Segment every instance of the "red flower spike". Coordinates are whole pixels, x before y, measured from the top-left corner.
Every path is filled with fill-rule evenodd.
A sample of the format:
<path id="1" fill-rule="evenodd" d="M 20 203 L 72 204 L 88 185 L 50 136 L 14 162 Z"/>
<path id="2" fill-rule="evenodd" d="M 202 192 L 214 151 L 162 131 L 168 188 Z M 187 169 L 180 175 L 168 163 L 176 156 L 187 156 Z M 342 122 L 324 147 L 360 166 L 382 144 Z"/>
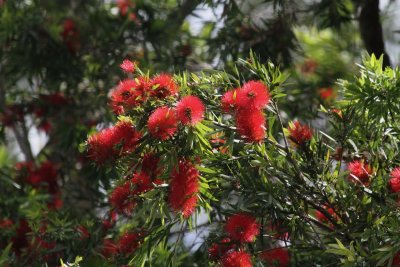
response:
<path id="1" fill-rule="evenodd" d="M 222 258 L 221 263 L 223 267 L 252 267 L 251 256 L 251 255 L 243 251 L 234 251 L 229 253 L 228 253 Z"/>
<path id="2" fill-rule="evenodd" d="M 137 65 L 137 63 L 133 61 L 131 61 L 127 59 L 125 59 L 120 65 L 120 67 L 124 72 L 129 73 L 134 73 Z"/>
<path id="3" fill-rule="evenodd" d="M 195 96 L 184 96 L 178 103 L 176 107 L 176 112 L 178 120 L 184 125 L 195 125 L 203 119 L 204 114 L 205 110 L 205 106 L 199 98 Z"/>
<path id="4" fill-rule="evenodd" d="M 224 229 L 227 231 L 232 240 L 236 240 L 242 243 L 248 242 L 247 243 L 253 242 L 255 238 L 259 233 L 259 224 L 257 223 L 255 218 L 247 214 L 243 213 L 239 213 L 232 216 L 227 219 L 226 224 Z"/>
<path id="5" fill-rule="evenodd" d="M 159 139 L 164 140 L 168 139 L 174 135 L 177 129 L 177 123 L 176 114 L 174 110 L 170 108 L 166 107 L 159 107 L 149 117 L 147 125 L 149 130 L 150 134 Z"/>
<path id="6" fill-rule="evenodd" d="M 216 261 L 214 260 L 218 260 L 222 257 L 228 252 L 236 248 L 236 244 L 233 244 L 230 238 L 224 238 L 218 243 L 213 243 L 211 246 L 208 250 L 210 259 Z"/>
<path id="7" fill-rule="evenodd" d="M 138 79 L 132 80 L 128 79 L 121 81 L 117 88 L 112 91 L 111 96 L 111 101 L 110 105 L 116 114 L 119 115 L 125 112 L 125 109 L 132 109 L 144 103 L 147 99 L 147 93 L 149 90 L 149 82 L 147 78 L 143 77 L 139 77 Z"/>
<path id="8" fill-rule="evenodd" d="M 290 262 L 290 256 L 289 252 L 287 248 L 277 248 L 273 249 L 264 251 L 260 254 L 260 258 L 264 261 L 268 263 L 268 266 L 277 266 L 284 267 L 289 266 Z"/>
<path id="9" fill-rule="evenodd" d="M 398 252 L 393 256 L 392 267 L 400 267 L 400 252 Z"/>
<path id="10" fill-rule="evenodd" d="M 357 181 L 353 178 L 356 177 L 365 185 L 368 185 L 369 181 L 369 175 L 372 174 L 372 170 L 370 166 L 362 161 L 358 160 L 352 161 L 354 162 L 349 163 L 347 167 L 350 172 L 348 177 L 350 181 Z"/>
<path id="11" fill-rule="evenodd" d="M 28 238 L 28 234 L 32 231 L 28 223 L 24 218 L 19 221 L 19 225 L 16 229 L 16 235 L 11 239 L 12 243 L 12 248 L 14 252 L 16 255 L 20 255 L 23 248 L 26 248 L 29 244 Z"/>
<path id="12" fill-rule="evenodd" d="M 235 89 L 225 93 L 222 97 L 221 102 L 222 107 L 222 111 L 226 113 L 230 113 L 236 110 L 236 103 L 238 91 L 241 89 Z"/>
<path id="13" fill-rule="evenodd" d="M 198 198 L 197 194 L 199 190 L 199 172 L 192 163 L 186 160 L 179 160 L 178 167 L 174 169 L 171 175 L 171 179 L 169 197 L 169 203 L 172 208 L 175 212 L 180 212 L 186 219 L 194 212 L 197 202 Z"/>
<path id="14" fill-rule="evenodd" d="M 395 167 L 397 168 L 394 168 L 390 175 L 391 179 L 389 181 L 389 186 L 391 191 L 395 193 L 396 193 L 400 192 L 400 167 Z"/>
<path id="15" fill-rule="evenodd" d="M 161 74 L 156 76 L 151 80 L 150 85 L 150 95 L 159 99 L 163 99 L 169 96 L 170 96 L 174 95 L 178 93 L 178 85 L 174 82 L 172 77 L 168 74 Z"/>
<path id="16" fill-rule="evenodd" d="M 289 131 L 289 137 L 296 145 L 300 145 L 300 146 L 311 140 L 312 136 L 312 131 L 310 127 L 306 125 L 302 125 L 299 121 L 295 121 L 291 124 L 290 124 L 288 129 Z"/>
<path id="17" fill-rule="evenodd" d="M 114 128 L 107 128 L 89 137 L 87 142 L 88 146 L 88 157 L 99 164 L 101 164 L 111 158 L 114 158 L 116 153 L 114 149 L 114 146 L 117 142 Z"/>
<path id="18" fill-rule="evenodd" d="M 116 209 L 119 212 L 126 214 L 130 214 L 136 204 L 131 198 L 131 193 L 130 182 L 128 181 L 123 185 L 117 186 L 110 195 L 109 197 L 109 201 L 110 205 Z"/>
<path id="19" fill-rule="evenodd" d="M 318 93 L 321 99 L 327 101 L 334 99 L 336 95 L 336 93 L 331 86 L 326 88 L 322 88 L 318 89 Z"/>
<path id="20" fill-rule="evenodd" d="M 117 6 L 121 15 L 122 16 L 126 16 L 130 8 L 136 7 L 135 6 L 135 4 L 131 1 L 133 0 L 117 0 Z"/>
<path id="21" fill-rule="evenodd" d="M 79 231 L 80 238 L 78 239 L 83 240 L 84 240 L 90 237 L 90 233 L 87 228 L 82 225 L 78 225 L 77 228 L 78 233 Z"/>
<path id="22" fill-rule="evenodd" d="M 81 48 L 81 44 L 79 38 L 79 31 L 76 26 L 74 21 L 70 17 L 63 22 L 63 31 L 61 32 L 61 36 L 65 45 L 66 45 L 68 49 L 71 53 L 75 53 Z"/>
<path id="23" fill-rule="evenodd" d="M 266 127 L 264 114 L 260 111 L 256 110 L 248 110 L 242 109 L 244 110 L 239 110 L 236 116 L 236 125 L 238 129 L 239 134 L 249 141 L 252 142 L 258 142 L 263 140 L 265 136 Z"/>
<path id="24" fill-rule="evenodd" d="M 264 108 L 268 103 L 270 99 L 268 87 L 264 85 L 261 81 L 249 81 L 242 86 L 242 89 L 237 91 L 237 98 L 236 102 L 239 109 L 252 110 L 260 110 Z"/>
<path id="25" fill-rule="evenodd" d="M 132 124 L 128 121 L 119 121 L 115 126 L 115 135 L 114 140 L 118 141 L 118 144 L 122 144 L 120 152 L 124 153 L 131 152 L 135 149 L 139 141 L 142 136 L 142 134 L 136 130 Z"/>
<path id="26" fill-rule="evenodd" d="M 9 219 L 5 218 L 7 219 L 4 219 L 0 220 L 0 229 L 10 229 L 13 225 L 13 221 Z"/>
<path id="27" fill-rule="evenodd" d="M 108 239 L 104 239 L 101 248 L 101 254 L 106 258 L 110 258 L 114 256 L 118 253 L 118 246 L 112 241 L 114 240 Z"/>
<path id="28" fill-rule="evenodd" d="M 141 173 L 136 173 L 131 180 L 131 183 L 134 188 L 132 192 L 132 194 L 136 194 L 136 195 L 144 193 L 152 189 L 153 187 L 153 185 L 151 180 L 148 174 L 147 174 L 143 172 L 139 172 Z"/>
<path id="29" fill-rule="evenodd" d="M 103 219 L 102 225 L 104 230 L 107 231 L 113 227 L 116 222 L 117 218 L 117 213 L 115 211 L 111 211 L 109 216 L 104 221 Z"/>
<path id="30" fill-rule="evenodd" d="M 325 223 L 330 223 L 330 220 L 321 212 L 317 210 L 316 211 L 316 217 L 320 222 Z M 337 215 L 333 209 L 327 206 L 324 206 L 324 208 L 336 221 L 338 220 L 338 216 Z"/>
<path id="31" fill-rule="evenodd" d="M 118 241 L 118 248 L 120 253 L 126 255 L 131 254 L 140 246 L 141 238 L 142 240 L 141 233 L 124 233 L 126 234 L 122 235 Z"/>
<path id="32" fill-rule="evenodd" d="M 158 168 L 158 166 L 160 159 L 159 157 L 152 153 L 148 153 L 143 156 L 141 171 L 147 174 L 153 179 L 154 179 L 159 175 L 161 174 L 162 170 L 159 166 Z"/>
<path id="33" fill-rule="evenodd" d="M 99 164 L 103 164 L 105 162 L 110 159 L 114 159 L 116 156 L 133 151 L 136 147 L 141 137 L 141 133 L 136 130 L 130 122 L 126 121 L 122 121 L 117 123 L 114 127 L 107 128 L 89 137 L 87 142 L 88 144 L 88 157 Z"/>
<path id="34" fill-rule="evenodd" d="M 68 104 L 70 100 L 63 95 L 65 94 L 59 93 L 52 93 L 54 94 L 41 95 L 40 94 L 39 99 L 49 105 L 56 106 L 60 106 Z"/>

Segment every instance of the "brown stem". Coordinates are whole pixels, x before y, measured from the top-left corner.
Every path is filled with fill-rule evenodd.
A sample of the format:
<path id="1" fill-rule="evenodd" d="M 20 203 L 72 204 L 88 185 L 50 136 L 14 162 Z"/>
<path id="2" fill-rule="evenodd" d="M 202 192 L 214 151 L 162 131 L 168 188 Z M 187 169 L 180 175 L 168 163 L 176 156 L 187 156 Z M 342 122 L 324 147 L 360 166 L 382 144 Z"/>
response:
<path id="1" fill-rule="evenodd" d="M 12 125 L 13 132 L 16 138 L 18 144 L 21 150 L 24 155 L 26 161 L 33 161 L 34 158 L 33 155 L 29 141 L 28 136 L 28 131 L 27 129 L 24 121 L 22 121 L 21 124 L 21 129 L 18 129 L 17 124 Z"/>

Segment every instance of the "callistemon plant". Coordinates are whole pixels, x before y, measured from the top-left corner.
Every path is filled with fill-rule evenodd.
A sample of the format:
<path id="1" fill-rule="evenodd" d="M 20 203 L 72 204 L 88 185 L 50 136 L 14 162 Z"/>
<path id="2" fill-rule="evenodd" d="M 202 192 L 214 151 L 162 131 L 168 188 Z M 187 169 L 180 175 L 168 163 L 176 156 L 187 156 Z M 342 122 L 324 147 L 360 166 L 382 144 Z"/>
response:
<path id="1" fill-rule="evenodd" d="M 87 156 L 101 168 L 115 170 L 121 178 L 111 182 L 113 187 L 108 194 L 108 205 L 114 215 L 113 224 L 108 223 L 100 251 L 108 262 L 141 266 L 157 262 L 164 265 L 181 266 L 182 255 L 192 254 L 199 266 L 317 266 L 371 266 L 400 264 L 400 214 L 397 183 L 400 161 L 398 148 L 400 99 L 400 71 L 388 68 L 382 71 L 381 62 L 373 56 L 365 61 L 359 76 L 352 81 L 340 81 L 340 101 L 320 109 L 317 114 L 327 122 L 325 128 L 316 127 L 315 121 L 305 121 L 300 118 L 289 118 L 279 106 L 285 104 L 285 74 L 271 63 L 261 64 L 252 56 L 246 60 L 239 61 L 237 77 L 217 70 L 209 73 L 153 74 L 144 73 L 135 62 L 124 61 L 121 67 L 129 77 L 124 77 L 111 93 L 109 105 L 116 115 L 115 124 L 89 136 L 87 142 Z M 187 235 L 193 231 L 207 233 L 190 241 L 201 244 L 195 248 L 187 245 Z M 116 228 L 120 231 L 119 238 L 113 239 L 111 234 Z M 166 255 L 163 264 L 159 260 L 160 254 Z"/>

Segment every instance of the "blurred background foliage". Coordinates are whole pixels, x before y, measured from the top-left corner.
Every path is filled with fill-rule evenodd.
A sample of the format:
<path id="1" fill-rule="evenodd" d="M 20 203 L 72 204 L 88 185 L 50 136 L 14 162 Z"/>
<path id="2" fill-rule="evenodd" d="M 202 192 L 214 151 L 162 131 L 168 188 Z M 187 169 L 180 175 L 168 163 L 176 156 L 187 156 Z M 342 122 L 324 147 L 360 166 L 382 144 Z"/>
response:
<path id="1" fill-rule="evenodd" d="M 210 69 L 224 70 L 229 74 L 240 73 L 242 80 L 248 80 L 255 76 L 241 65 L 233 65 L 240 59 L 248 59 L 251 50 L 263 62 L 270 60 L 280 67 L 287 80 L 283 89 L 285 96 L 280 99 L 280 107 L 284 121 L 297 119 L 310 121 L 315 128 L 328 129 L 327 113 L 321 111 L 321 105 L 327 110 L 335 107 L 336 100 L 342 97 L 337 84 L 338 79 L 348 80 L 358 71 L 355 65 L 366 51 L 379 55 L 384 52 L 383 36 L 390 36 L 393 44 L 396 39 L 391 32 L 399 29 L 382 29 L 379 13 L 379 1 L 341 0 L 334 1 L 326 0 L 309 1 L 301 0 L 123 0 L 0 0 L 0 220 L 10 218 L 19 228 L 27 218 L 31 230 L 47 240 L 62 240 L 63 246 L 51 247 L 51 253 L 42 255 L 32 254 L 12 263 L 21 266 L 41 263 L 46 256 L 62 257 L 64 261 L 73 262 L 77 255 L 83 256 L 82 266 L 114 266 L 104 262 L 96 249 L 104 236 L 101 226 L 110 216 L 107 207 L 107 194 L 112 186 L 112 181 L 119 178 L 119 170 L 97 167 L 90 163 L 82 152 L 82 144 L 90 134 L 115 122 L 108 105 L 109 92 L 121 81 L 122 74 L 119 65 L 124 58 L 136 61 L 141 69 L 150 73 L 169 72 L 182 73 L 187 70 L 194 72 Z M 39 168 L 45 161 L 51 161 L 56 172 L 59 191 L 55 194 L 24 184 L 18 176 L 21 170 L 16 162 L 29 162 Z M 175 264 L 179 266 L 207 266 L 204 254 L 182 242 Z M 169 252 L 160 244 L 152 258 L 153 266 L 161 266 L 168 260 Z M 6 262 L 11 248 L 0 242 L 0 246 L 5 253 L 0 253 L 0 262 Z M 82 225 L 95 237 L 88 240 L 81 238 L 83 234 L 75 229 Z M 0 237 L 9 241 L 13 233 L 2 230 Z M 383 65 L 397 64 L 386 56 Z M 388 1 L 388 10 L 397 3 Z M 377 14 L 378 21 L 367 20 Z M 122 228 L 115 230 L 116 234 L 123 232 Z M 141 225 L 140 219 L 132 224 Z"/>

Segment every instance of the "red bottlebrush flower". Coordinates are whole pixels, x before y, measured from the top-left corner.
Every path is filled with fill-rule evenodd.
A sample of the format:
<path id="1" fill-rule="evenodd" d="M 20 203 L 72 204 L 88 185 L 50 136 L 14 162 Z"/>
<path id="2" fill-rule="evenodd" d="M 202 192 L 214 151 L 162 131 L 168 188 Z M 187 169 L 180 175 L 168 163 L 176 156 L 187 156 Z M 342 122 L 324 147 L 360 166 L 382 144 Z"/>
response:
<path id="1" fill-rule="evenodd" d="M 150 95 L 159 99 L 163 99 L 166 97 L 174 95 L 178 93 L 178 86 L 174 81 L 172 77 L 168 74 L 161 74 L 156 76 L 150 81 L 151 87 L 150 85 L 151 90 Z"/>
<path id="2" fill-rule="evenodd" d="M 372 174 L 372 170 L 370 166 L 362 161 L 358 160 L 356 160 L 350 163 L 349 163 L 347 167 L 350 172 L 348 178 L 352 181 L 356 181 L 355 178 L 356 176 L 364 185 L 368 185 L 369 181 L 369 175 Z"/>
<path id="3" fill-rule="evenodd" d="M 232 216 L 227 219 L 226 224 L 224 229 L 226 230 L 231 238 L 242 243 L 247 242 L 253 242 L 257 234 L 259 234 L 259 224 L 257 223 L 255 218 L 247 214 L 243 213 L 239 213 Z"/>
<path id="4" fill-rule="evenodd" d="M 130 214 L 136 204 L 132 198 L 131 190 L 130 186 L 130 182 L 129 181 L 124 184 L 116 187 L 110 195 L 109 198 L 109 202 L 111 206 L 115 208 L 118 212 L 121 212 L 126 214 Z"/>
<path id="5" fill-rule="evenodd" d="M 176 114 L 174 110 L 170 108 L 166 107 L 159 107 L 149 117 L 147 125 L 149 130 L 150 134 L 159 139 L 164 140 L 168 139 L 174 135 L 177 129 L 177 123 Z"/>
<path id="6" fill-rule="evenodd" d="M 38 129 L 46 133 L 46 134 L 50 133 L 51 129 L 52 131 L 52 126 L 50 122 L 47 120 L 42 120 L 38 126 Z"/>
<path id="7" fill-rule="evenodd" d="M 75 53 L 79 50 L 81 46 L 79 38 L 79 32 L 75 24 L 74 20 L 73 20 L 69 18 L 63 22 L 63 30 L 61 34 L 61 36 L 65 45 L 66 45 L 68 49 L 71 53 Z"/>
<path id="8" fill-rule="evenodd" d="M 205 110 L 205 106 L 199 98 L 195 96 L 184 96 L 178 103 L 176 107 L 176 111 L 177 117 L 180 122 L 185 125 L 195 125 L 203 119 L 204 114 Z"/>
<path id="9" fill-rule="evenodd" d="M 243 110 L 238 111 L 236 118 L 236 125 L 238 129 L 239 134 L 249 141 L 252 142 L 258 142 L 263 140 L 265 136 L 266 127 L 264 114 L 260 111 L 256 110 Z"/>
<path id="10" fill-rule="evenodd" d="M 42 101 L 46 103 L 44 104 L 55 106 L 60 106 L 68 104 L 69 100 L 69 99 L 65 97 L 62 93 L 55 93 L 51 94 L 45 95 L 40 95 L 39 98 Z"/>
<path id="11" fill-rule="evenodd" d="M 327 101 L 334 99 L 336 97 L 336 93 L 332 87 L 328 87 L 326 88 L 322 88 L 318 89 L 318 93 L 321 99 Z"/>
<path id="12" fill-rule="evenodd" d="M 316 210 L 316 217 L 320 222 L 325 223 L 331 223 L 329 219 L 321 212 L 318 210 Z M 324 208 L 337 222 L 338 218 L 338 217 L 334 210 L 330 207 L 326 206 L 324 206 Z"/>
<path id="13" fill-rule="evenodd" d="M 186 219 L 194 212 L 197 202 L 198 198 L 197 194 L 199 190 L 199 172 L 192 163 L 184 159 L 179 161 L 178 167 L 174 169 L 171 175 L 170 189 L 169 196 L 169 203 L 172 208 L 175 212 L 180 212 Z"/>
<path id="14" fill-rule="evenodd" d="M 127 79 L 120 82 L 116 89 L 112 91 L 111 96 L 111 106 L 116 114 L 120 114 L 124 113 L 126 108 L 128 109 L 132 109 L 145 102 L 147 97 L 145 95 L 148 90 L 149 84 L 147 78 L 142 77 L 134 80 Z"/>
<path id="15" fill-rule="evenodd" d="M 136 69 L 137 63 L 133 61 L 131 61 L 127 59 L 125 59 L 120 65 L 120 67 L 124 72 L 129 73 L 134 73 L 135 69 Z"/>
<path id="16" fill-rule="evenodd" d="M 131 122 L 127 121 L 119 121 L 115 126 L 115 136 L 114 140 L 118 140 L 118 144 L 121 144 L 121 150 L 120 152 L 124 153 L 131 152 L 135 149 L 139 141 L 142 136 L 142 134 L 135 129 Z"/>
<path id="17" fill-rule="evenodd" d="M 393 256 L 392 267 L 400 267 L 400 252 L 398 252 Z"/>
<path id="18" fill-rule="evenodd" d="M 44 161 L 38 169 L 38 171 L 44 181 L 50 184 L 53 184 L 56 180 L 56 178 L 58 174 L 56 165 L 53 162 L 49 161 Z"/>
<path id="19" fill-rule="evenodd" d="M 23 172 L 28 173 L 32 172 L 34 169 L 34 163 L 32 162 L 17 162 L 15 165 L 15 169 L 19 172 Z"/>
<path id="20" fill-rule="evenodd" d="M 16 232 L 15 236 L 11 238 L 12 244 L 12 248 L 15 254 L 20 255 L 22 249 L 27 247 L 29 244 L 28 238 L 28 234 L 32 231 L 28 223 L 25 219 L 21 219 L 19 222 L 19 226 L 16 228 Z"/>
<path id="21" fill-rule="evenodd" d="M 9 219 L 5 218 L 7 219 L 4 219 L 0 220 L 0 229 L 8 229 L 12 227 L 13 223 L 13 221 Z"/>
<path id="22" fill-rule="evenodd" d="M 153 187 L 152 181 L 151 180 L 148 174 L 147 174 L 143 172 L 139 172 L 141 173 L 136 173 L 131 180 L 131 184 L 135 187 L 134 188 L 132 192 L 134 194 L 140 194 L 148 191 L 152 189 Z"/>
<path id="23" fill-rule="evenodd" d="M 154 179 L 159 175 L 161 174 L 162 170 L 162 169 L 158 167 L 158 166 L 160 159 L 159 157 L 152 153 L 148 153 L 143 156 L 141 171 L 147 174 L 153 179 Z"/>
<path id="24" fill-rule="evenodd" d="M 390 174 L 391 178 L 389 181 L 389 186 L 392 192 L 396 193 L 400 192 L 400 167 L 396 167 Z"/>
<path id="25" fill-rule="evenodd" d="M 222 258 L 221 263 L 223 267 L 252 267 L 251 257 L 252 256 L 244 251 L 234 251 L 229 253 L 228 253 Z"/>
<path id="26" fill-rule="evenodd" d="M 111 211 L 109 217 L 103 220 L 102 225 L 104 230 L 107 231 L 113 227 L 116 222 L 117 218 L 117 213 L 115 211 Z"/>
<path id="27" fill-rule="evenodd" d="M 114 147 L 117 142 L 114 128 L 107 128 L 89 137 L 87 142 L 88 146 L 88 157 L 99 164 L 103 163 L 109 159 L 115 157 L 115 153 Z"/>
<path id="28" fill-rule="evenodd" d="M 270 99 L 268 88 L 265 84 L 260 81 L 249 81 L 242 86 L 242 89 L 237 91 L 237 105 L 239 108 L 249 110 L 249 109 L 256 110 L 260 110 L 264 108 L 268 103 Z"/>
<path id="29" fill-rule="evenodd" d="M 130 0 L 117 0 L 117 6 L 121 15 L 122 16 L 126 16 L 130 8 L 136 7 L 135 6 L 135 4 Z"/>
<path id="30" fill-rule="evenodd" d="M 213 243 L 211 246 L 208 250 L 210 259 L 215 260 L 213 261 L 218 260 L 222 257 L 228 252 L 236 248 L 236 244 L 232 243 L 231 239 L 229 238 L 224 238 L 218 243 Z"/>
<path id="31" fill-rule="evenodd" d="M 24 109 L 22 105 L 13 104 L 11 105 L 7 105 L 2 112 L 1 114 L 0 112 L 0 121 L 6 126 L 12 126 L 17 121 L 23 121 L 25 113 Z"/>
<path id="32" fill-rule="evenodd" d="M 301 72 L 304 74 L 310 74 L 314 73 L 318 65 L 318 64 L 315 60 L 311 59 L 306 59 L 301 67 Z"/>
<path id="33" fill-rule="evenodd" d="M 63 201 L 60 193 L 56 193 L 52 195 L 48 204 L 47 205 L 48 209 L 52 210 L 56 210 L 61 209 L 63 205 Z"/>
<path id="34" fill-rule="evenodd" d="M 277 248 L 273 249 L 264 251 L 260 254 L 260 258 L 264 261 L 268 263 L 268 266 L 277 266 L 284 267 L 289 266 L 290 262 L 290 255 L 288 249 L 284 248 Z"/>
<path id="35" fill-rule="evenodd" d="M 84 240 L 90 237 L 90 233 L 87 228 L 82 225 L 78 225 L 77 228 L 77 230 L 80 236 L 79 240 Z"/>
<path id="36" fill-rule="evenodd" d="M 132 254 L 140 245 L 140 243 L 142 239 L 142 234 L 140 233 L 125 233 L 125 234 L 121 236 L 118 242 L 119 253 L 127 255 L 128 254 Z"/>
<path id="37" fill-rule="evenodd" d="M 312 131 L 310 127 L 306 125 L 302 125 L 299 121 L 295 121 L 291 123 L 290 123 L 288 128 L 289 132 L 289 136 L 290 140 L 294 142 L 297 145 L 302 145 L 311 140 L 312 136 Z"/>
<path id="38" fill-rule="evenodd" d="M 240 89 L 235 89 L 227 92 L 222 96 L 221 103 L 222 107 L 222 111 L 226 113 L 230 113 L 236 110 L 237 94 Z"/>
<path id="39" fill-rule="evenodd" d="M 106 258 L 110 258 L 114 256 L 118 253 L 118 246 L 112 241 L 114 240 L 108 239 L 104 239 L 101 248 L 101 254 Z"/>
<path id="40" fill-rule="evenodd" d="M 137 145 L 141 137 L 141 133 L 137 131 L 129 121 L 120 121 L 113 127 L 105 129 L 100 132 L 89 137 L 87 142 L 88 144 L 88 154 L 89 158 L 100 164 L 101 164 L 108 160 L 125 153 L 133 151 Z"/>
<path id="41" fill-rule="evenodd" d="M 24 172 L 23 175 L 25 177 L 25 181 L 29 184 L 36 188 L 46 188 L 49 192 L 49 193 L 53 194 L 59 191 L 59 187 L 57 183 L 57 176 L 58 174 L 56 166 L 51 161 L 47 161 L 42 163 L 39 167 L 35 167 L 32 163 L 23 164 L 19 164 L 17 168 L 21 168 L 20 172 Z"/>

